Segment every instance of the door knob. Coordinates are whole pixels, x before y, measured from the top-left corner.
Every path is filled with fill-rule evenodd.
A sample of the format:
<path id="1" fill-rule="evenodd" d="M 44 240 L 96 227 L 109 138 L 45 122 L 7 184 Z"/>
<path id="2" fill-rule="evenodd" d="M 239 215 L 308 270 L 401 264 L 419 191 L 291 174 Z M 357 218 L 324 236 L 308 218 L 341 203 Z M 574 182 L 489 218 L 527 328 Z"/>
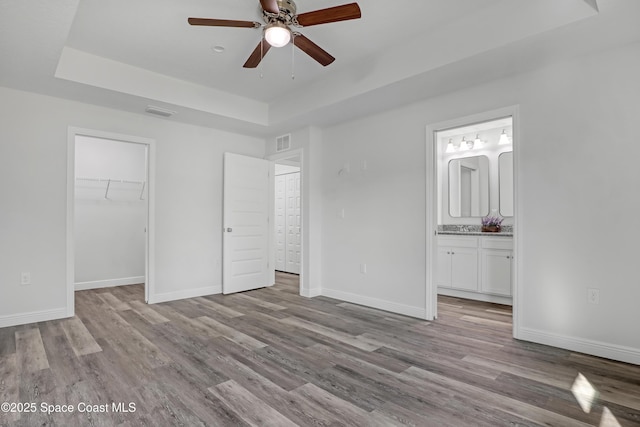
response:
<path id="1" fill-rule="evenodd" d="M 232 228 L 230 227 L 229 226 L 226 230 L 226 232 L 232 232 Z"/>

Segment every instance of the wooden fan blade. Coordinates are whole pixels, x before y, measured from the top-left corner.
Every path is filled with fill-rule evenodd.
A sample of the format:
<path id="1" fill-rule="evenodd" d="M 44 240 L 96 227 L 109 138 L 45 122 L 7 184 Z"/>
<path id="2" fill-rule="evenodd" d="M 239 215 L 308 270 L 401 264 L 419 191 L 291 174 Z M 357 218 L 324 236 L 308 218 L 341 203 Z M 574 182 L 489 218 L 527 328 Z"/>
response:
<path id="1" fill-rule="evenodd" d="M 189 25 L 208 26 L 235 27 L 248 28 L 257 28 L 261 26 L 261 24 L 257 22 L 248 21 L 230 20 L 219 19 L 197 18 L 192 18 L 188 18 Z"/>
<path id="2" fill-rule="evenodd" d="M 322 65 L 326 66 L 332 63 L 336 59 L 309 39 L 304 36 L 305 35 L 297 34 L 293 37 L 293 41 L 295 45 L 314 59 Z"/>
<path id="3" fill-rule="evenodd" d="M 277 0 L 260 0 L 261 6 L 263 10 L 274 14 L 279 14 L 280 12 L 277 2 Z"/>
<path id="4" fill-rule="evenodd" d="M 271 45 L 263 38 L 254 50 L 247 60 L 243 66 L 245 68 L 256 68 L 271 47 Z"/>
<path id="5" fill-rule="evenodd" d="M 361 18 L 361 11 L 357 3 L 351 3 L 343 5 L 304 13 L 297 16 L 297 22 L 302 26 L 309 26 L 346 20 L 357 19 Z"/>

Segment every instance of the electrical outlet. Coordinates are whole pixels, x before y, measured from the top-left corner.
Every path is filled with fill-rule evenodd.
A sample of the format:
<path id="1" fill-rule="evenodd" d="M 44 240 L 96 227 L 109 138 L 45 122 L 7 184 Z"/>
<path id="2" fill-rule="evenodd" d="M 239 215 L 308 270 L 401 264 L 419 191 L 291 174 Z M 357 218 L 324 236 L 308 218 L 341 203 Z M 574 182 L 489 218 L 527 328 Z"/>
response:
<path id="1" fill-rule="evenodd" d="M 588 288 L 587 291 L 587 299 L 590 304 L 599 304 L 599 289 L 592 288 Z"/>
<path id="2" fill-rule="evenodd" d="M 360 265 L 360 271 L 362 274 L 366 274 L 367 272 L 367 265 L 368 264 L 364 263 Z"/>
<path id="3" fill-rule="evenodd" d="M 21 275 L 21 279 L 20 281 L 21 285 L 30 285 L 31 283 L 31 277 L 30 272 L 22 272 Z"/>

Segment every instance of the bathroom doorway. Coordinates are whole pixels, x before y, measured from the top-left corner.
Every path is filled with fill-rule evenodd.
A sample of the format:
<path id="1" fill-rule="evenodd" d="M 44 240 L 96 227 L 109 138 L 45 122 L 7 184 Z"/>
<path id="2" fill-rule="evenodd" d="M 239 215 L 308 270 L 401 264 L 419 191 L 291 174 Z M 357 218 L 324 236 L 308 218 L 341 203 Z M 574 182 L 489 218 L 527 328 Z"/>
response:
<path id="1" fill-rule="evenodd" d="M 517 202 L 513 153 L 517 148 L 517 107 L 510 107 L 427 126 L 427 163 L 431 168 L 432 173 L 427 174 L 427 227 L 431 232 L 427 234 L 427 319 L 437 318 L 438 295 L 509 305 L 513 305 L 515 332 L 517 320 Z"/>

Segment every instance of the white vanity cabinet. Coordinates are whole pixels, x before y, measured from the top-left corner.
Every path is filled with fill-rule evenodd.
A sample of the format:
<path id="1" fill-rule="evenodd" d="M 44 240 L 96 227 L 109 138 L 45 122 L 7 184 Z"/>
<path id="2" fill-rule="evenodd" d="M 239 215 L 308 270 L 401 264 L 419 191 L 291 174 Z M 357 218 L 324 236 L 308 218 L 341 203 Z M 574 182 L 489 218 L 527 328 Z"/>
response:
<path id="1" fill-rule="evenodd" d="M 478 287 L 478 237 L 447 237 L 445 238 L 439 238 L 438 249 L 438 267 L 437 286 L 444 287 L 476 291 Z"/>
<path id="2" fill-rule="evenodd" d="M 481 253 L 481 270 L 482 272 L 480 284 L 480 288 L 481 292 L 506 296 L 512 296 L 512 264 L 513 260 L 512 249 L 512 239 L 483 237 L 481 242 L 482 246 Z"/>
<path id="3" fill-rule="evenodd" d="M 507 304 L 511 304 L 513 250 L 513 238 L 509 236 L 439 235 L 438 240 L 437 274 L 436 279 L 439 293 L 444 295 Z"/>

